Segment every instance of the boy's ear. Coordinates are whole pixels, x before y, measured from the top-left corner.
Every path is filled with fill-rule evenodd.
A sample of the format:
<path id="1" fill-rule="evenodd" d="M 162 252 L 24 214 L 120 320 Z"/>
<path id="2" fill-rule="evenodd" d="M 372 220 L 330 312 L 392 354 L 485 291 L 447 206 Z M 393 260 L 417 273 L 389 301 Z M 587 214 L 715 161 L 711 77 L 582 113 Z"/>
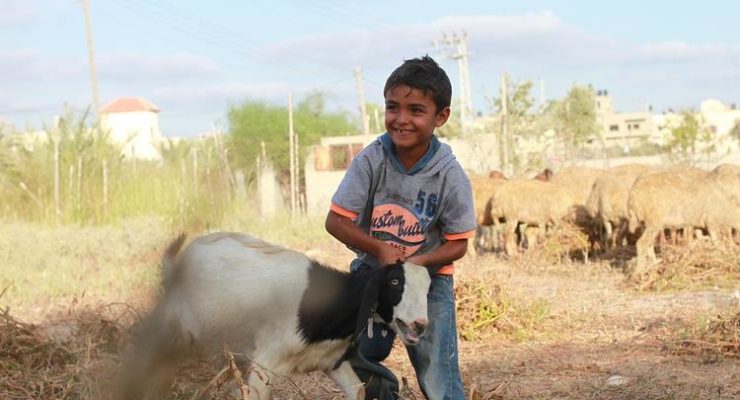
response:
<path id="1" fill-rule="evenodd" d="M 440 112 L 436 114 L 435 119 L 435 126 L 438 128 L 444 125 L 448 119 L 450 115 L 451 111 L 449 106 L 444 108 Z"/>

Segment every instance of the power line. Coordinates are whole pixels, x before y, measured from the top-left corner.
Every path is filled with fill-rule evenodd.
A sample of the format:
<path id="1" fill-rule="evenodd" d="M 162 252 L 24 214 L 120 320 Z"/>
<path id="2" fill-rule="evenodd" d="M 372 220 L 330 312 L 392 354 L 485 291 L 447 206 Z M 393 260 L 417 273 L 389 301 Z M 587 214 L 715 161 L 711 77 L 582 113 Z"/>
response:
<path id="1" fill-rule="evenodd" d="M 206 43 L 214 47 L 234 53 L 252 59 L 257 59 L 296 72 L 308 73 L 315 75 L 332 76 L 326 71 L 314 65 L 307 64 L 298 60 L 287 63 L 271 60 L 267 54 L 257 46 L 247 45 L 243 42 L 233 39 L 237 34 L 226 29 L 219 25 L 202 20 L 193 23 L 193 19 L 182 12 L 172 12 L 157 5 L 157 3 L 139 2 L 132 0 L 116 0 L 114 1 L 136 15 L 162 24 L 174 31 Z M 205 27 L 216 27 L 227 34 L 219 34 L 212 29 L 208 29 Z"/>

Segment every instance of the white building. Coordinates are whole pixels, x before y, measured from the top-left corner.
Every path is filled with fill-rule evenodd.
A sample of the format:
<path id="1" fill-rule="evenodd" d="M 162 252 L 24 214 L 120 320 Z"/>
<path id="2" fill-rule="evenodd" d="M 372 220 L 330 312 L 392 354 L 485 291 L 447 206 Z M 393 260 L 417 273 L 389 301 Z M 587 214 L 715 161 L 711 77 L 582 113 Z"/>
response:
<path id="1" fill-rule="evenodd" d="M 161 160 L 160 145 L 162 141 L 162 135 L 159 129 L 158 120 L 158 114 L 160 110 L 157 106 L 142 98 L 135 97 L 117 98 L 103 106 L 99 111 L 101 127 L 109 132 L 111 141 L 122 146 L 122 154 L 127 158 L 133 158 L 153 160 Z"/>

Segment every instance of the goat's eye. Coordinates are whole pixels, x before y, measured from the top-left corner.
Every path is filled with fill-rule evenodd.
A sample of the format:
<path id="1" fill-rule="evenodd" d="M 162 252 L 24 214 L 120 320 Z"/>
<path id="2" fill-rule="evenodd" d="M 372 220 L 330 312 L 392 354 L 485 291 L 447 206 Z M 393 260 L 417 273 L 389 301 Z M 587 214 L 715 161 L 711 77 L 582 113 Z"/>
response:
<path id="1" fill-rule="evenodd" d="M 399 283 L 399 279 L 395 278 L 393 279 L 391 279 L 390 284 L 394 286 L 398 286 L 400 282 Z"/>

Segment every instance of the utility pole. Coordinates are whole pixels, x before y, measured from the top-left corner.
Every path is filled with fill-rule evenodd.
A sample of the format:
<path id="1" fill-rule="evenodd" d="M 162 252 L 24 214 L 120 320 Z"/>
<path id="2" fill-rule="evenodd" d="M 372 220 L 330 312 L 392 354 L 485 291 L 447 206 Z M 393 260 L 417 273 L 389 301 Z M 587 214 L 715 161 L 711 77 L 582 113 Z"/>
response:
<path id="1" fill-rule="evenodd" d="M 288 97 L 288 101 L 289 133 L 288 131 L 289 139 L 290 177 L 290 200 L 291 212 L 295 214 L 296 208 L 296 177 L 297 175 L 295 170 L 296 166 L 295 153 L 295 136 L 293 122 L 292 97 L 292 93 L 289 93 Z"/>
<path id="2" fill-rule="evenodd" d="M 367 111 L 364 89 L 363 81 L 360 67 L 358 65 L 355 69 L 355 77 L 358 95 L 359 99 L 361 116 L 363 131 L 365 135 L 370 135 L 369 121 L 369 117 Z"/>
<path id="3" fill-rule="evenodd" d="M 474 116 L 474 109 L 472 105 L 470 90 L 470 84 L 468 62 L 469 52 L 468 54 L 467 33 L 465 32 L 461 35 L 454 34 L 450 36 L 443 34 L 442 39 L 432 41 L 434 47 L 445 47 L 448 51 L 444 56 L 449 59 L 458 60 L 459 80 L 460 118 L 462 130 L 465 134 Z"/>
<path id="4" fill-rule="evenodd" d="M 507 91 L 507 79 L 505 73 L 501 75 L 501 119 L 502 133 L 501 137 L 502 157 L 502 169 L 508 176 L 511 172 L 509 169 L 509 160 L 510 156 L 509 152 L 510 148 L 510 141 L 508 129 L 507 102 L 508 102 Z"/>
<path id="5" fill-rule="evenodd" d="M 89 71 L 92 87 L 93 113 L 97 119 L 98 117 L 99 108 L 100 104 L 98 86 L 94 56 L 94 47 L 89 6 L 89 0 L 81 0 L 83 7 L 84 14 L 86 35 L 88 54 Z"/>

